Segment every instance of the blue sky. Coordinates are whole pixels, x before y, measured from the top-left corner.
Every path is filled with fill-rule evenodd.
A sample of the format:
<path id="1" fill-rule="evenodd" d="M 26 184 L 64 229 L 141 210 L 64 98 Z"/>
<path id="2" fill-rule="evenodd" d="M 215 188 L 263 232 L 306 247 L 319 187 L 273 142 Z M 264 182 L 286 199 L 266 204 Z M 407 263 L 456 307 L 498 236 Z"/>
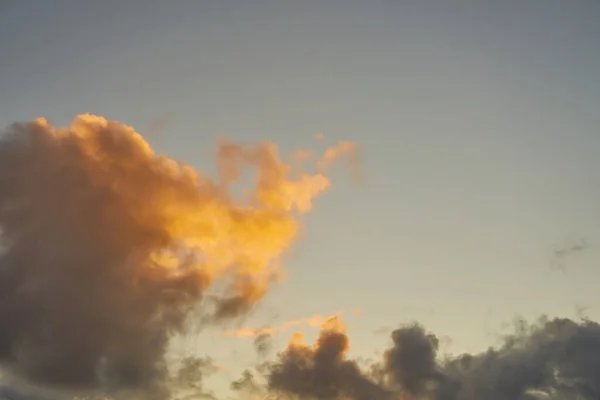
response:
<path id="1" fill-rule="evenodd" d="M 417 319 L 438 334 L 452 338 L 451 350 L 478 350 L 492 343 L 496 334 L 518 314 L 532 319 L 541 314 L 571 316 L 582 306 L 590 316 L 600 317 L 600 298 L 597 293 L 600 230 L 600 133 L 600 3 L 591 0 L 478 2 L 351 0 L 312 1 L 152 1 L 24 0 L 0 2 L 0 125 L 42 116 L 59 125 L 67 124 L 78 113 L 91 112 L 132 125 L 140 132 L 153 131 L 148 139 L 157 150 L 210 172 L 214 136 L 227 135 L 238 141 L 273 140 L 285 150 L 311 145 L 315 134 L 322 132 L 332 140 L 355 140 L 363 148 L 365 185 L 357 188 L 335 175 L 333 190 L 318 200 L 315 211 L 307 217 L 305 233 L 287 262 L 289 280 L 277 287 L 247 324 L 254 327 L 339 310 L 365 309 L 363 315 L 347 317 L 354 353 L 368 356 L 386 345 L 386 337 L 373 331 Z M 222 339 L 208 332 L 186 344 L 231 366 L 233 378 L 240 368 L 255 361 L 250 340 Z M 552 246 L 568 246 L 582 239 L 591 246 L 568 260 L 565 273 L 551 269 Z M 276 339 L 277 346 L 284 346 L 289 334 Z M 160 121 L 165 125 L 159 131 L 149 129 Z"/>

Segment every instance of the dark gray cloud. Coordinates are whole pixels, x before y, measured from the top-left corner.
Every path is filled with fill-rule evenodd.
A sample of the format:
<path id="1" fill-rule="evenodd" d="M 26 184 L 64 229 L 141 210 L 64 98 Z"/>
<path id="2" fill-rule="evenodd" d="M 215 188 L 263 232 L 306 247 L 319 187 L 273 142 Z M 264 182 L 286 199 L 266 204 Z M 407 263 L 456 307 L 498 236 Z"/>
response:
<path id="1" fill-rule="evenodd" d="M 252 395 L 259 395 L 265 392 L 264 386 L 256 381 L 255 372 L 249 370 L 245 370 L 240 378 L 232 382 L 230 386 L 233 391 L 239 392 Z"/>
<path id="2" fill-rule="evenodd" d="M 392 386 L 408 393 L 413 396 L 421 395 L 426 392 L 428 384 L 437 382 L 441 377 L 436 359 L 439 342 L 435 335 L 426 333 L 423 327 L 415 324 L 395 330 L 391 334 L 394 346 L 384 353 L 384 369 L 389 375 Z"/>
<path id="3" fill-rule="evenodd" d="M 278 393 L 290 394 L 309 399 L 339 399 L 346 398 L 360 400 L 376 399 L 383 400 L 394 398 L 392 392 L 376 383 L 360 369 L 357 362 L 346 359 L 345 355 L 349 340 L 345 333 L 332 329 L 323 329 L 314 347 L 295 344 L 290 345 L 287 350 L 279 354 L 277 361 L 269 366 L 267 376 L 269 390 Z"/>
<path id="4" fill-rule="evenodd" d="M 475 394 L 478 398 L 486 398 L 494 400 L 538 398 L 550 398 L 554 399 L 573 398 L 585 400 L 599 398 L 600 392 L 600 325 L 591 321 L 578 322 L 568 319 L 543 320 L 533 325 L 523 324 L 515 334 L 506 338 L 504 345 L 498 349 L 491 349 L 485 353 L 473 355 L 464 355 L 443 366 L 447 379 L 456 390 L 456 395 L 439 396 L 440 399 L 458 399 L 470 392 Z"/>
<path id="5" fill-rule="evenodd" d="M 348 344 L 348 337 L 342 332 L 323 331 L 315 346 L 290 345 L 264 372 L 271 393 L 305 399 L 317 399 L 478 400 L 525 400 L 544 399 L 557 400 L 572 399 L 591 400 L 600 398 L 600 325 L 590 320 L 550 319 L 544 318 L 534 324 L 521 323 L 512 335 L 506 336 L 502 345 L 477 354 L 465 354 L 455 357 L 441 359 L 437 354 L 439 339 L 418 324 L 404 325 L 391 333 L 392 345 L 385 353 L 382 361 L 365 370 L 359 368 L 357 363 L 344 357 L 344 350 Z"/>
<path id="6" fill-rule="evenodd" d="M 267 333 L 262 333 L 257 336 L 254 340 L 253 344 L 256 351 L 259 357 L 263 358 L 267 356 L 271 350 L 272 346 L 271 335 Z"/>

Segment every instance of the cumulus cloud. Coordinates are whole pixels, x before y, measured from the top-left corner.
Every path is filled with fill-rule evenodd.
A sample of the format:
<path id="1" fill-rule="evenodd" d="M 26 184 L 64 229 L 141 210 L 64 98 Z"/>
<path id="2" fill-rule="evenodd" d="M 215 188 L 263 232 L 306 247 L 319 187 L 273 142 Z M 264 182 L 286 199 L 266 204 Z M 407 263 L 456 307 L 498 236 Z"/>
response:
<path id="1" fill-rule="evenodd" d="M 328 150 L 316 173 L 298 172 L 280 159 L 276 146 L 267 142 L 247 146 L 221 141 L 217 150 L 218 179 L 212 180 L 184 164 L 158 154 L 131 127 L 93 115 L 79 115 L 67 128 L 55 127 L 43 119 L 9 126 L 0 138 L 0 362 L 6 369 L 37 384 L 60 388 L 102 390 L 111 393 L 132 389 L 166 398 L 174 378 L 164 357 L 171 336 L 184 333 L 190 316 L 202 316 L 204 322 L 219 323 L 250 311 L 264 296 L 272 283 L 280 279 L 280 256 L 292 245 L 300 226 L 299 215 L 311 210 L 313 199 L 329 187 L 329 180 L 323 175 L 336 153 L 346 151 L 348 144 Z M 255 170 L 254 184 L 244 199 L 234 198 L 229 189 L 238 179 L 243 167 Z M 201 370 L 200 365 L 188 360 L 182 371 Z"/>
<path id="2" fill-rule="evenodd" d="M 155 153 L 133 128 L 92 115 L 81 115 L 67 128 L 56 128 L 43 119 L 10 126 L 0 140 L 0 364 L 4 370 L 26 382 L 95 400 L 107 396 L 131 399 L 218 399 L 205 385 L 205 377 L 218 371 L 214 359 L 191 357 L 168 363 L 166 355 L 171 337 L 188 332 L 190 318 L 197 318 L 206 324 L 220 324 L 251 311 L 281 276 L 280 256 L 293 244 L 300 227 L 300 215 L 311 210 L 314 198 L 330 187 L 325 173 L 337 156 L 356 154 L 356 146 L 346 142 L 327 150 L 314 164 L 316 172 L 308 173 L 282 161 L 273 143 L 242 145 L 222 141 L 217 150 L 218 177 L 212 180 L 184 164 Z M 339 316 L 288 322 L 271 331 L 249 330 L 262 362 L 230 384 L 233 390 L 253 398 L 320 400 L 560 400 L 567 399 L 596 400 L 600 398 L 600 325 L 594 321 L 544 318 L 532 324 L 524 323 L 498 347 L 479 353 L 441 358 L 438 353 L 440 338 L 418 323 L 398 327 L 389 333 L 389 346 L 381 359 L 366 367 L 349 356 L 350 337 Z M 288 346 L 270 361 L 264 361 L 271 349 L 270 335 L 304 324 L 322 325 L 316 342 L 308 345 L 301 334 L 293 334 Z M 244 167 L 256 171 L 253 185 L 242 199 L 234 196 L 230 187 L 238 182 Z M 585 250 L 585 243 L 556 251 L 557 259 Z M 21 398 L 21 394 L 6 388 L 0 390 L 0 399 Z M 295 158 L 294 165 L 311 158 Z"/>
<path id="3" fill-rule="evenodd" d="M 247 371 L 237 388 L 242 391 L 247 387 L 267 398 L 270 394 L 273 398 L 324 399 L 467 400 L 492 400 L 579 399 L 586 400 L 599 399 L 600 393 L 600 324 L 587 320 L 553 319 L 543 318 L 533 324 L 521 323 L 513 334 L 505 337 L 503 345 L 480 353 L 441 358 L 437 355 L 439 340 L 435 335 L 416 323 L 399 327 L 390 334 L 391 342 L 381 361 L 366 368 L 360 368 L 357 362 L 346 357 L 350 339 L 343 329 L 338 329 L 339 321 L 334 318 L 323 326 L 319 337 L 313 345 L 304 344 L 300 336 L 294 336 L 287 349 L 280 353 L 275 361 L 265 364 L 255 372 Z"/>
<path id="4" fill-rule="evenodd" d="M 347 359 L 346 354 L 349 348 L 349 339 L 345 332 L 346 328 L 342 321 L 337 317 L 332 317 L 323 324 L 319 337 L 312 346 L 304 344 L 301 335 L 294 335 L 287 349 L 279 354 L 276 361 L 265 365 L 262 370 L 268 392 L 274 393 L 278 395 L 289 395 L 304 399 L 355 399 L 359 400 L 374 399 L 393 399 L 393 394 L 388 389 L 377 384 L 365 373 L 361 369 L 356 361 Z M 251 375 L 246 375 L 246 382 L 253 382 L 253 389 L 257 386 Z"/>

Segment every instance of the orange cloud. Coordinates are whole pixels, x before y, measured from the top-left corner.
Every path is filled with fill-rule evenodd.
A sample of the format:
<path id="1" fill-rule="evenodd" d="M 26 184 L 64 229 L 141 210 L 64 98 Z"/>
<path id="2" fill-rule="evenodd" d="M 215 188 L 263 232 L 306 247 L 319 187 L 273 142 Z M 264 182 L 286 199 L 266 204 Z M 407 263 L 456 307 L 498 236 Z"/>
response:
<path id="1" fill-rule="evenodd" d="M 330 316 L 319 314 L 306 318 L 288 321 L 274 327 L 256 328 L 247 328 L 247 327 L 235 330 L 231 330 L 220 332 L 220 335 L 224 336 L 245 338 L 243 337 L 256 337 L 265 334 L 272 335 L 279 334 L 300 326 L 308 326 L 308 327 L 325 329 L 324 327 L 329 326 L 326 324 L 332 324 L 332 319 L 338 321 L 340 316 L 345 312 L 339 311 Z M 353 310 L 353 315 L 360 315 L 362 309 Z M 333 325 L 329 328 L 334 329 Z M 341 328 L 340 324 L 337 328 Z"/>
<path id="2" fill-rule="evenodd" d="M 77 116 L 67 127 L 55 127 L 43 118 L 9 126 L 0 141 L 0 224 L 3 239 L 0 266 L 3 276 L 0 334 L 3 350 L 0 362 L 27 376 L 37 376 L 44 384 L 125 387 L 147 384 L 137 379 L 157 381 L 156 365 L 163 365 L 170 337 L 186 330 L 186 317 L 197 310 L 207 322 L 219 322 L 240 316 L 256 306 L 282 274 L 281 257 L 292 247 L 302 226 L 301 215 L 312 209 L 314 200 L 331 186 L 321 166 L 301 161 L 289 162 L 281 158 L 276 145 L 268 141 L 252 144 L 236 144 L 223 139 L 215 149 L 217 177 L 213 178 L 157 152 L 132 127 L 94 115 L 86 114 Z M 252 175 L 244 197 L 232 189 L 248 170 Z M 334 148 L 324 151 L 327 163 L 340 152 Z M 316 324 L 311 320 L 286 324 L 280 331 L 302 323 Z M 114 382 L 100 381 L 100 376 L 114 377 Z M 18 360 L 8 359 L 10 354 L 19 354 Z M 129 374 L 121 374 L 125 364 Z M 87 329 L 71 329 L 83 325 Z"/>

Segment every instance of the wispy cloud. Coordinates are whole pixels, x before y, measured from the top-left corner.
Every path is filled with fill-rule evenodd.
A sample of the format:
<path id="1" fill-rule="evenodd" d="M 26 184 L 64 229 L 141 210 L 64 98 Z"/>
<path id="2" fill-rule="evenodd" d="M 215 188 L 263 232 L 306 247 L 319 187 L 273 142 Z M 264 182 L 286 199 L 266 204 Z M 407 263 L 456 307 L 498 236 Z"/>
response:
<path id="1" fill-rule="evenodd" d="M 253 328 L 245 327 L 238 329 L 219 332 L 219 334 L 223 336 L 244 338 L 245 337 L 257 337 L 267 335 L 271 336 L 285 332 L 301 326 L 307 326 L 313 328 L 319 328 L 333 316 L 338 317 L 345 313 L 343 311 L 338 311 L 331 315 L 316 314 L 310 317 L 287 321 L 276 326 L 259 328 Z M 353 315 L 357 316 L 363 313 L 363 309 L 359 308 L 352 311 Z"/>

